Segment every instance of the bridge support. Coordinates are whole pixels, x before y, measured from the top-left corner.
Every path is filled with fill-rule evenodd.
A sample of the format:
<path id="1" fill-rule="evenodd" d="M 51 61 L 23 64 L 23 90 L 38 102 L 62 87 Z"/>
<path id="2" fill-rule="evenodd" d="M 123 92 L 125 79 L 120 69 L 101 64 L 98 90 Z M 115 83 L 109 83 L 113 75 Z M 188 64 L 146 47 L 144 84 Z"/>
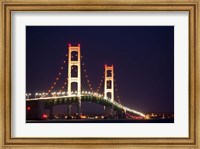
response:
<path id="1" fill-rule="evenodd" d="M 105 99 L 108 98 L 108 93 L 110 93 L 110 97 L 109 97 L 112 103 L 114 100 L 114 68 L 113 64 L 112 66 L 109 66 L 105 65 L 105 77 L 103 78 L 105 78 L 104 82 L 105 80 L 104 85 L 104 97 Z"/>
<path id="2" fill-rule="evenodd" d="M 124 110 L 116 112 L 116 115 L 117 119 L 126 119 L 126 112 Z"/>
<path id="3" fill-rule="evenodd" d="M 68 104 L 67 107 L 67 118 L 70 119 L 71 119 L 71 109 L 72 105 L 70 104 Z"/>
<path id="4" fill-rule="evenodd" d="M 104 108 L 105 116 L 106 118 L 110 119 L 114 119 L 114 111 L 112 107 L 106 107 Z"/>
<path id="5" fill-rule="evenodd" d="M 81 116 L 81 97 L 78 98 L 78 103 L 77 107 L 78 115 L 79 119 Z"/>
<path id="6" fill-rule="evenodd" d="M 38 104 L 38 117 L 39 119 L 43 119 L 43 115 L 45 110 L 45 101 L 39 101 Z"/>
<path id="7" fill-rule="evenodd" d="M 72 93 L 72 87 L 71 87 L 73 82 L 77 83 L 77 90 L 75 91 L 77 94 L 77 95 L 80 99 L 78 101 L 78 113 L 80 117 L 81 111 L 81 59 L 80 44 L 77 45 L 79 46 L 71 46 L 71 44 L 69 44 L 68 49 L 68 94 L 70 97 Z M 77 76 L 72 76 L 72 66 L 77 66 Z M 73 59 L 72 52 L 76 52 L 77 53 L 77 57 L 76 58 L 78 59 Z"/>
<path id="8" fill-rule="evenodd" d="M 104 75 L 105 73 L 104 88 L 104 97 L 106 100 L 108 97 L 111 102 L 115 101 L 114 100 L 114 67 L 113 65 L 109 66 L 105 65 L 105 71 Z M 108 107 L 104 107 L 105 113 L 108 117 L 109 118 L 114 118 L 114 111 L 113 106 L 109 108 Z M 107 95 L 110 94 L 110 97 Z"/>
<path id="9" fill-rule="evenodd" d="M 80 96 L 81 96 L 81 60 L 80 45 L 76 46 L 71 46 L 71 44 L 69 44 L 68 51 L 68 94 L 70 97 L 71 93 L 71 84 L 74 82 L 78 83 L 77 84 L 77 95 Z M 72 77 L 72 73 L 71 75 L 72 70 L 72 66 L 77 66 L 77 75 L 76 77 Z M 77 52 L 77 60 L 73 60 L 72 57 L 72 52 Z"/>

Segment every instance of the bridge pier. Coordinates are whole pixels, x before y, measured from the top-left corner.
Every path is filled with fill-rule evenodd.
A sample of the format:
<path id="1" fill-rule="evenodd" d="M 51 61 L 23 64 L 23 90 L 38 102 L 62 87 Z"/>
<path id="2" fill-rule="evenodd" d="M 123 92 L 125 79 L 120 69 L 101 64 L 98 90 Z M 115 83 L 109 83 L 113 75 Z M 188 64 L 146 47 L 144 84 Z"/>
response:
<path id="1" fill-rule="evenodd" d="M 43 119 L 43 116 L 45 108 L 45 102 L 43 101 L 39 101 L 38 104 L 38 117 L 39 119 Z"/>
<path id="2" fill-rule="evenodd" d="M 120 111 L 116 113 L 116 115 L 117 119 L 126 119 L 126 115 L 125 111 Z"/>
<path id="3" fill-rule="evenodd" d="M 80 119 L 81 115 L 81 98 L 79 96 L 78 100 L 78 104 L 77 106 L 78 116 Z"/>
<path id="4" fill-rule="evenodd" d="M 71 119 L 71 109 L 72 105 L 70 104 L 68 104 L 67 107 L 67 118 L 70 119 Z"/>
<path id="5" fill-rule="evenodd" d="M 123 110 L 122 113 L 122 119 L 126 119 L 126 110 Z"/>
<path id="6" fill-rule="evenodd" d="M 114 106 L 112 105 L 110 109 L 110 115 L 111 119 L 114 119 L 115 116 L 114 115 L 115 110 L 114 112 Z"/>
<path id="7" fill-rule="evenodd" d="M 109 119 L 114 119 L 114 111 L 113 107 L 106 107 L 104 108 L 105 116 Z"/>

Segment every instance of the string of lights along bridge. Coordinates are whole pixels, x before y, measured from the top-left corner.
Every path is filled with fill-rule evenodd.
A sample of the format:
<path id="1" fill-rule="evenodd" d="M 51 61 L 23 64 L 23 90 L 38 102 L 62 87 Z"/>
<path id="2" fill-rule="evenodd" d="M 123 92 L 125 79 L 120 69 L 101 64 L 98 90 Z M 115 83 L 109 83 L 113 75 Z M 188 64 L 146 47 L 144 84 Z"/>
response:
<path id="1" fill-rule="evenodd" d="M 118 91 L 115 78 L 114 77 L 114 65 L 105 65 L 104 69 L 104 73 L 101 78 L 99 85 L 96 91 L 94 91 L 85 67 L 85 63 L 83 62 L 83 58 L 81 55 L 81 49 L 80 44 L 73 46 L 70 44 L 68 44 L 68 54 L 65 55 L 68 57 L 68 63 L 64 60 L 57 77 L 56 76 L 55 80 L 47 91 L 47 92 L 31 94 L 32 93 L 26 93 L 26 101 L 27 103 L 36 101 L 42 103 L 47 103 L 51 105 L 51 110 L 53 105 L 61 103 L 68 105 L 68 111 L 67 115 L 70 116 L 71 114 L 71 107 L 73 103 L 77 103 L 77 107 L 78 115 L 81 116 L 81 102 L 94 102 L 100 104 L 104 106 L 104 110 L 109 112 L 113 114 L 114 112 L 119 111 L 124 113 L 128 115 L 129 114 L 144 117 L 146 116 L 144 114 L 131 108 L 122 105 L 118 96 L 115 97 L 114 91 Z M 64 66 L 68 66 L 67 76 L 60 90 L 56 92 L 53 91 L 61 77 L 62 74 L 64 74 Z M 83 72 L 86 82 L 89 88 L 88 91 L 82 89 L 84 88 L 81 83 L 81 79 L 82 77 L 81 72 Z M 99 93 L 100 89 L 103 85 L 103 78 L 104 80 L 104 93 Z M 75 90 L 72 91 L 72 84 L 74 83 L 77 85 Z M 52 113 L 50 110 L 50 116 Z"/>

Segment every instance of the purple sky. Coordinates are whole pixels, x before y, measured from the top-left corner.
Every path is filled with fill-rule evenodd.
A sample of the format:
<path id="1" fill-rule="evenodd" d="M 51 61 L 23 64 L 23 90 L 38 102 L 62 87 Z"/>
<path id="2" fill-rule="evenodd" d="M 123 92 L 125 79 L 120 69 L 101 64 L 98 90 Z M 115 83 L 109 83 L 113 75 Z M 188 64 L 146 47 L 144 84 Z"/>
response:
<path id="1" fill-rule="evenodd" d="M 120 96 L 120 100 L 122 104 L 139 111 L 146 113 L 152 112 L 167 113 L 174 113 L 174 26 L 47 26 L 26 26 L 26 91 L 33 94 L 36 92 L 47 92 L 57 76 L 64 60 L 67 62 L 65 54 L 67 54 L 67 44 L 70 43 L 73 45 L 81 44 L 81 54 L 83 57 L 82 61 L 85 65 L 89 79 L 94 90 L 96 90 L 103 74 L 105 64 L 114 65 L 115 77 L 118 88 L 116 95 Z M 90 103 L 84 103 L 82 107 L 83 113 L 103 112 L 103 106 Z M 67 76 L 67 63 L 64 67 L 62 75 L 60 80 L 56 86 L 55 91 L 60 90 Z M 61 112 L 66 111 L 66 105 L 55 106 L 54 111 L 57 112 Z M 83 72 L 82 73 L 82 85 L 85 90 L 89 90 Z M 100 92 L 103 93 L 103 83 Z"/>

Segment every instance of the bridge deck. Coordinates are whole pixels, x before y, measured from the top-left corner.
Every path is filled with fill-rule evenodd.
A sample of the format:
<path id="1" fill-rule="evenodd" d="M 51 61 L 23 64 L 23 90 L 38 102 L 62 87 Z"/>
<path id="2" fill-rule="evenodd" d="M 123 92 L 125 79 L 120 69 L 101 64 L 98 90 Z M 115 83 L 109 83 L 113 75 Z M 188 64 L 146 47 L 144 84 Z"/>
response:
<path id="1" fill-rule="evenodd" d="M 127 112 L 139 115 L 144 117 L 145 116 L 144 114 L 140 112 L 127 107 L 115 101 L 111 102 L 112 101 L 108 98 L 104 98 L 102 95 L 96 94 L 82 94 L 81 96 L 73 95 L 67 96 L 69 95 L 57 96 L 44 97 L 36 98 L 26 99 L 27 103 L 28 101 L 41 100 L 51 100 L 64 99 L 69 100 L 73 98 L 77 99 L 80 98 L 82 99 L 80 100 L 82 100 L 89 97 L 91 98 L 95 98 L 96 101 L 105 101 L 110 104 L 116 106 L 118 108 L 122 109 L 126 112 Z"/>

